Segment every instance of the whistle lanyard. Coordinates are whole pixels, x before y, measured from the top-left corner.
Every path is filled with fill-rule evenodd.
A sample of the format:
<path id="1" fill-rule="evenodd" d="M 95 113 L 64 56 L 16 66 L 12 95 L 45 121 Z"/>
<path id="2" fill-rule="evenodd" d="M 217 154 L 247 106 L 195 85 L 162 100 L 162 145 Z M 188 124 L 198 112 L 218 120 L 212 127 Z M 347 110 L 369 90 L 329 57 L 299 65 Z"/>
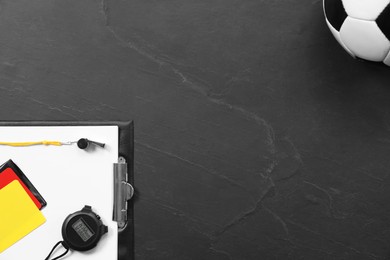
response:
<path id="1" fill-rule="evenodd" d="M 90 145 L 90 144 L 104 148 L 106 144 L 86 139 L 87 138 L 82 138 L 77 141 L 69 141 L 65 142 L 48 140 L 37 141 L 29 142 L 8 142 L 0 141 L 0 145 L 16 147 L 24 147 L 40 145 L 48 146 L 50 145 L 55 146 L 70 145 L 77 144 L 77 146 L 81 149 L 87 149 Z"/>
<path id="2" fill-rule="evenodd" d="M 0 142 L 0 145 L 10 146 L 17 147 L 22 147 L 38 145 L 47 145 L 45 146 L 51 145 L 55 146 L 70 145 L 74 143 L 77 143 L 77 141 L 71 142 L 63 142 L 57 141 L 41 140 L 43 141 L 25 142 Z"/>

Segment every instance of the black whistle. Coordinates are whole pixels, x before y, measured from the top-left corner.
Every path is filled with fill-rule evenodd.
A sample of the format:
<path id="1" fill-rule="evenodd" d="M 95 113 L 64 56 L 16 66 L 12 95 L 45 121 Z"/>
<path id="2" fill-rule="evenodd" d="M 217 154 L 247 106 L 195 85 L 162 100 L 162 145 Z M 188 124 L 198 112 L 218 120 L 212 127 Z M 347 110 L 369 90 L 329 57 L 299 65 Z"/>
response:
<path id="1" fill-rule="evenodd" d="M 86 149 L 88 148 L 90 144 L 96 145 L 103 148 L 105 147 L 105 144 L 103 143 L 98 142 L 86 139 L 87 138 L 82 138 L 78 140 L 77 145 L 80 149 Z"/>

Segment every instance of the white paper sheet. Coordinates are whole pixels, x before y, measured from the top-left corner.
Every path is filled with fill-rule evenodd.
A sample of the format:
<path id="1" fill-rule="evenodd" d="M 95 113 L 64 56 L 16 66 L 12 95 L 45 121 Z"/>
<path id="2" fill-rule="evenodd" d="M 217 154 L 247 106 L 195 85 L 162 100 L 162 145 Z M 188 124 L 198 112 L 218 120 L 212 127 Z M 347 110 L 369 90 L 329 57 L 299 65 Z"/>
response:
<path id="1" fill-rule="evenodd" d="M 64 219 L 70 214 L 81 209 L 86 205 L 92 206 L 92 210 L 101 216 L 103 223 L 108 226 L 108 233 L 103 236 L 96 248 L 86 252 L 70 252 L 65 259 L 80 260 L 88 259 L 101 260 L 117 260 L 117 224 L 112 221 L 113 199 L 113 165 L 118 159 L 118 126 L 67 126 L 63 127 L 51 126 L 49 127 L 0 127 L 0 141 L 14 142 L 50 140 L 67 141 L 78 141 L 81 137 L 107 144 L 104 149 L 97 147 L 88 151 L 79 149 L 77 145 L 51 146 L 12 147 L 0 145 L 0 165 L 11 158 L 25 174 L 47 202 L 47 206 L 42 211 L 47 220 L 43 225 L 0 254 L 0 260 L 14 260 L 19 259 L 44 260 L 56 242 L 62 240 L 61 229 Z M 54 256 L 62 253 L 64 249 L 62 247 L 54 252 Z"/>

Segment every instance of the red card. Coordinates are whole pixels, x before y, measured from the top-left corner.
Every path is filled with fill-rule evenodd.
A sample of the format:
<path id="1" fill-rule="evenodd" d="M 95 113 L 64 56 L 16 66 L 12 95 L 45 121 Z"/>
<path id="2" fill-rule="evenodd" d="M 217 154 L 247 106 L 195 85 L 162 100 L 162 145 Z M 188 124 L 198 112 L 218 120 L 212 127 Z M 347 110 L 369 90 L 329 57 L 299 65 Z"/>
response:
<path id="1" fill-rule="evenodd" d="M 39 209 L 43 208 L 42 207 L 42 206 L 38 200 L 26 186 L 20 179 L 16 174 L 11 168 L 6 168 L 5 170 L 0 173 L 0 189 L 1 189 L 6 186 L 11 182 L 14 180 L 20 181 L 19 182 L 26 191 L 27 193 L 38 208 Z"/>

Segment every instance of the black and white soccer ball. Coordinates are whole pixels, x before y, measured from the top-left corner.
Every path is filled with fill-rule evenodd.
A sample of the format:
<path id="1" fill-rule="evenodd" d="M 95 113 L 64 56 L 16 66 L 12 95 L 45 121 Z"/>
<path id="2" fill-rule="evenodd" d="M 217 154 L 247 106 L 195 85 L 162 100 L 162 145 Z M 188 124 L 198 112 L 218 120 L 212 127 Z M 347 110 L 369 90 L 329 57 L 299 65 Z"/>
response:
<path id="1" fill-rule="evenodd" d="M 390 67 L 390 0 L 323 0 L 323 8 L 327 24 L 334 36 L 343 48 L 353 57 L 376 62 L 382 62 Z"/>

